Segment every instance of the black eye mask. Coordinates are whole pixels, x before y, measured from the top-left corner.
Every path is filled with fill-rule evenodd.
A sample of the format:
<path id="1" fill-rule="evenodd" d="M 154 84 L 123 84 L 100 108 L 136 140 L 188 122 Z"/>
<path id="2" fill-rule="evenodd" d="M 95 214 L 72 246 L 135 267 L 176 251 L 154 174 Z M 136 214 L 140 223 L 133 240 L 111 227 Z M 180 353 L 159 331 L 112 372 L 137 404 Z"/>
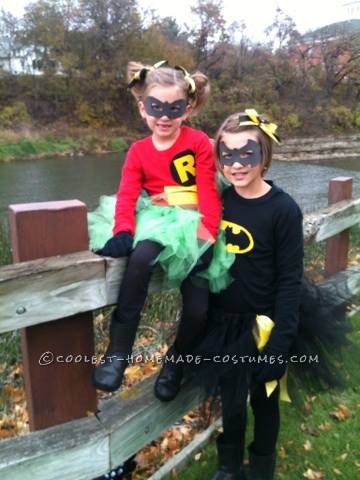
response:
<path id="1" fill-rule="evenodd" d="M 170 119 L 175 119 L 181 117 L 186 111 L 186 107 L 187 103 L 185 99 L 180 99 L 175 101 L 171 103 L 167 102 L 162 102 L 156 98 L 148 95 L 144 102 L 144 107 L 147 114 L 153 117 L 157 118 L 161 118 L 162 116 L 166 116 Z"/>
<path id="2" fill-rule="evenodd" d="M 219 160 L 221 165 L 224 166 L 224 165 L 231 166 L 236 162 L 237 162 L 244 166 L 249 165 L 252 167 L 256 166 L 260 164 L 262 159 L 261 148 L 260 144 L 254 141 L 249 139 L 246 145 L 238 149 L 230 149 L 226 146 L 224 142 L 220 142 L 219 149 L 220 156 Z"/>

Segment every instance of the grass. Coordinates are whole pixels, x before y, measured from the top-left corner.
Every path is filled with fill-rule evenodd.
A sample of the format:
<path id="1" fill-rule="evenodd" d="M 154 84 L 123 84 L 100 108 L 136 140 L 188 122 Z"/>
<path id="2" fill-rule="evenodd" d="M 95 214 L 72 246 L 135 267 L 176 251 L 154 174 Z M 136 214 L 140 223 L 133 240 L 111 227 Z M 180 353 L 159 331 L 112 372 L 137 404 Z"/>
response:
<path id="1" fill-rule="evenodd" d="M 26 139 L 22 139 L 15 143 L 7 142 L 3 140 L 0 140 L 0 159 L 5 161 L 10 159 L 28 157 L 36 155 L 47 154 L 73 152 L 79 148 L 80 144 L 79 142 L 69 137 L 61 139 L 57 139 L 51 136 L 45 137 L 37 137 Z"/>
<path id="2" fill-rule="evenodd" d="M 10 245 L 7 232 L 4 225 L 3 225 L 0 220 L 0 266 L 2 265 L 6 265 L 11 263 L 11 256 Z"/>
<path id="3" fill-rule="evenodd" d="M 35 132 L 26 131 L 22 134 L 5 130 L 0 130 L 0 161 L 7 161 L 19 158 L 35 158 L 50 155 L 61 155 L 85 153 L 97 153 L 113 151 L 124 151 L 128 145 L 128 141 L 119 135 L 118 129 L 102 131 L 91 129 L 76 129 L 60 125 L 58 129 L 54 125 L 52 129 Z"/>
<path id="4" fill-rule="evenodd" d="M 278 462 L 276 479 L 297 480 L 302 478 L 317 479 L 341 479 L 351 480 L 360 477 L 360 454 L 358 446 L 358 433 L 360 429 L 360 371 L 358 367 L 360 359 L 360 353 L 352 348 L 344 352 L 342 369 L 346 372 L 347 382 L 346 389 L 328 391 L 309 395 L 302 391 L 298 393 L 296 401 L 292 404 L 281 403 L 282 423 L 278 444 Z M 183 480 L 208 480 L 216 469 L 217 457 L 215 450 L 215 443 L 211 442 L 202 452 L 200 459 L 192 460 L 188 468 L 178 474 L 174 473 L 168 476 L 166 480 L 174 479 Z M 360 348 L 360 313 L 353 318 L 354 331 L 351 336 L 354 343 Z M 250 433 L 252 429 L 252 420 L 248 427 L 247 444 L 251 441 Z"/>

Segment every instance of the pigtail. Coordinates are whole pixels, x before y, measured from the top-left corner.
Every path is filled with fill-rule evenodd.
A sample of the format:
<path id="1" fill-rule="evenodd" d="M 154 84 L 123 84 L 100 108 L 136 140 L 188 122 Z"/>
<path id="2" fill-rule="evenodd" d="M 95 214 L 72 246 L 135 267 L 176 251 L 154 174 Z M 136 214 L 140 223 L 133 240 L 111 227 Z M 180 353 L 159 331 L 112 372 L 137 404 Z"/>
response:
<path id="1" fill-rule="evenodd" d="M 141 97 L 146 88 L 145 75 L 141 78 L 140 72 L 144 71 L 145 69 L 150 68 L 140 62 L 130 61 L 127 66 L 127 75 L 128 87 L 134 97 L 138 101 Z M 138 77 L 136 81 L 133 80 Z"/>
<path id="2" fill-rule="evenodd" d="M 198 71 L 191 75 L 191 77 L 195 83 L 195 91 L 193 95 L 189 95 L 189 102 L 193 109 L 194 114 L 198 113 L 206 104 L 209 98 L 210 94 L 210 83 L 208 77 L 200 72 Z"/>

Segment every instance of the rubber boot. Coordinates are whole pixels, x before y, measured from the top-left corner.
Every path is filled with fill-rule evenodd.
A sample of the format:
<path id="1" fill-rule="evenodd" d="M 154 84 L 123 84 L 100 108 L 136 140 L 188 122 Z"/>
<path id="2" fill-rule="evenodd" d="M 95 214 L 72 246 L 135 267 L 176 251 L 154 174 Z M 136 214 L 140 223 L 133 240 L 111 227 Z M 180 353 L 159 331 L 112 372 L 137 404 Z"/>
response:
<path id="1" fill-rule="evenodd" d="M 243 450 L 239 444 L 225 443 L 223 439 L 223 435 L 219 435 L 217 439 L 217 447 L 219 468 L 213 477 L 211 477 L 211 480 L 247 480 L 243 467 Z"/>
<path id="2" fill-rule="evenodd" d="M 93 376 L 93 385 L 97 388 L 108 392 L 112 392 L 118 389 L 122 383 L 124 372 L 129 362 L 129 357 L 131 353 L 136 331 L 130 324 L 130 326 L 122 324 L 114 320 L 115 313 L 113 314 L 110 327 L 110 340 L 109 345 L 100 364 L 94 369 Z"/>
<path id="3" fill-rule="evenodd" d="M 250 444 L 249 451 L 249 459 L 248 480 L 273 480 L 274 478 L 276 462 L 276 453 L 271 454 L 267 455 L 259 455 L 255 454 Z"/>
<path id="4" fill-rule="evenodd" d="M 154 393 L 157 398 L 163 401 L 170 401 L 174 399 L 179 391 L 184 369 L 184 360 L 174 345 L 167 350 L 165 362 L 164 361 L 160 372 L 154 386 Z"/>

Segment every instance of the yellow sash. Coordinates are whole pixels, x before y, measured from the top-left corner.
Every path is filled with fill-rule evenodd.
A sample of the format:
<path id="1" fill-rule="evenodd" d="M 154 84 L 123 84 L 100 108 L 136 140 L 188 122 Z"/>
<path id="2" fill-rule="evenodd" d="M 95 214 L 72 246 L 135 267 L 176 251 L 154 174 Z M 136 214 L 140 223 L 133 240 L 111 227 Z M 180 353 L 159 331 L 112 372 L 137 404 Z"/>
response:
<path id="1" fill-rule="evenodd" d="M 181 186 L 165 186 L 164 189 L 165 199 L 168 205 L 172 206 L 191 205 L 198 205 L 197 187 L 194 185 L 189 187 Z"/>
<path id="2" fill-rule="evenodd" d="M 253 328 L 253 334 L 258 350 L 261 351 L 267 343 L 270 337 L 273 328 L 275 324 L 270 318 L 264 315 L 256 315 L 256 322 Z M 291 402 L 288 392 L 287 385 L 287 369 L 283 377 L 279 380 L 273 380 L 265 383 L 267 398 L 271 395 L 276 388 L 279 383 L 280 390 L 280 398 L 282 401 Z"/>

